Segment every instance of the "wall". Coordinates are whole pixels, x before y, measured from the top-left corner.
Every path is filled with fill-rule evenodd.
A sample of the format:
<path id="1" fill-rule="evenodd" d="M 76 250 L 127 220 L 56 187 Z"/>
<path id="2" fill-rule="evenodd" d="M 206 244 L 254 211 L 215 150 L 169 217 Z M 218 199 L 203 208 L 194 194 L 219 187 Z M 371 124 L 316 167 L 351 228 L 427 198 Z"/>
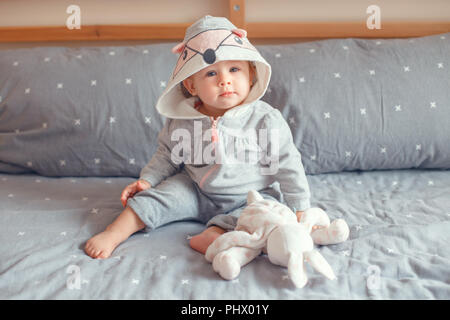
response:
<path id="1" fill-rule="evenodd" d="M 71 4 L 78 4 L 81 9 L 81 23 L 86 25 L 95 24 L 127 24 L 181 22 L 192 22 L 206 14 L 227 16 L 228 10 L 227 1 L 219 0 L 156 0 L 150 1 L 136 0 L 3 0 L 0 3 L 0 26 L 64 26 L 67 18 L 66 8 Z M 319 0 L 246 0 L 246 21 L 250 22 L 267 21 L 364 21 L 367 17 L 366 10 L 369 5 L 376 4 L 381 8 L 381 19 L 385 21 L 391 20 L 400 21 L 450 21 L 450 0 Z M 138 43 L 148 43 L 152 41 L 140 41 L 122 42 L 80 42 L 72 43 L 62 42 L 57 44 L 72 46 L 89 45 L 101 45 Z M 52 43 L 0 43 L 0 49 L 44 45 L 56 45 Z"/>

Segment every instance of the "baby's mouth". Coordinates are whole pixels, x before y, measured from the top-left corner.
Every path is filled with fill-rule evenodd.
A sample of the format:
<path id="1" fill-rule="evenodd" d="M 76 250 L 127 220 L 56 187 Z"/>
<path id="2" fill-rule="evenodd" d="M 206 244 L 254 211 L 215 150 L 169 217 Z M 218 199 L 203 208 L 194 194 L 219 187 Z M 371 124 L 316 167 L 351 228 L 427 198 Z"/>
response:
<path id="1" fill-rule="evenodd" d="M 233 95 L 235 93 L 231 91 L 227 91 L 219 95 L 222 97 L 228 97 Z"/>

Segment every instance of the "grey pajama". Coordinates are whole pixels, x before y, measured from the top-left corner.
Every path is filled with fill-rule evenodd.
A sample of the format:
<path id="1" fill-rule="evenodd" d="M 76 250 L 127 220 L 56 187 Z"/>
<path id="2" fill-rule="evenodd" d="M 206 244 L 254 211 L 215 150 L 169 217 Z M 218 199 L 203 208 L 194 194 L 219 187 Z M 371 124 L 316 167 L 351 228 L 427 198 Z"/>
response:
<path id="1" fill-rule="evenodd" d="M 246 197 L 249 190 L 259 191 L 263 196 L 270 197 L 285 204 L 293 210 L 307 210 L 310 206 L 310 191 L 298 149 L 294 145 L 290 129 L 280 112 L 263 101 L 259 100 L 243 108 L 237 107 L 227 112 L 217 120 L 217 140 L 214 151 L 226 157 L 210 162 L 201 157 L 211 146 L 211 134 L 199 135 L 211 128 L 212 122 L 208 116 L 198 119 L 168 119 L 158 138 L 158 149 L 148 164 L 142 169 L 140 178 L 149 182 L 153 187 L 136 195 L 127 202 L 146 225 L 146 230 L 150 230 L 173 221 L 194 220 L 210 225 L 215 224 L 227 230 L 233 229 L 242 208 L 246 205 Z M 255 155 L 260 156 L 260 161 L 235 163 L 227 158 L 233 149 L 225 149 L 229 146 L 237 146 L 248 159 L 255 159 Z M 267 139 L 259 132 L 270 133 Z M 179 138 L 180 132 L 184 132 L 183 138 Z"/>
<path id="2" fill-rule="evenodd" d="M 225 230 L 233 230 L 236 224 L 237 219 L 245 206 L 247 194 L 208 194 L 201 190 L 192 180 L 186 172 L 182 171 L 163 181 L 157 186 L 138 193 L 132 198 L 128 199 L 127 205 L 134 210 L 137 215 L 146 225 L 144 231 L 150 231 L 160 226 L 173 222 L 187 220 L 196 221 L 210 226 L 215 225 Z M 264 198 L 281 201 L 281 193 L 277 191 L 276 184 L 274 187 L 261 191 L 261 194 Z"/>

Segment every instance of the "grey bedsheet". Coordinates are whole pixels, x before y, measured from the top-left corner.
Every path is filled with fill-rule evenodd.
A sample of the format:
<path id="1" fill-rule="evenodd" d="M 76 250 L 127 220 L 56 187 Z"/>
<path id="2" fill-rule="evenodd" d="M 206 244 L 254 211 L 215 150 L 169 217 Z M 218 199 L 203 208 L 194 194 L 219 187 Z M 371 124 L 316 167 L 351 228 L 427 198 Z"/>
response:
<path id="1" fill-rule="evenodd" d="M 343 217 L 350 226 L 350 239 L 342 244 L 318 248 L 334 269 L 338 279 L 330 282 L 307 266 L 309 281 L 304 289 L 296 289 L 288 279 L 286 270 L 271 264 L 264 254 L 243 268 L 237 281 L 225 281 L 219 277 L 202 255 L 190 249 L 188 238 L 204 229 L 202 225 L 192 222 L 180 222 L 168 225 L 148 234 L 138 232 L 117 248 L 112 257 L 106 260 L 94 260 L 84 254 L 83 247 L 87 239 L 107 226 L 121 212 L 120 191 L 133 179 L 123 178 L 49 178 L 33 175 L 0 175 L 0 299 L 450 299 L 450 171 L 395 170 L 374 172 L 329 174 L 308 176 L 313 196 L 312 203 L 326 210 L 331 218 Z"/>

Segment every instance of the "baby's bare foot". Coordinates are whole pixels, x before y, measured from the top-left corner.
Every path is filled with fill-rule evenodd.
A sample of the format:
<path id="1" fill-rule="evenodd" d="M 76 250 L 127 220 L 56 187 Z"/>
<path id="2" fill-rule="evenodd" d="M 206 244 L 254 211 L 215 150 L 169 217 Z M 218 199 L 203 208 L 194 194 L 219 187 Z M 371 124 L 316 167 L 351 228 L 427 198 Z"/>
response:
<path id="1" fill-rule="evenodd" d="M 93 258 L 98 259 L 105 259 L 109 257 L 113 251 L 124 239 L 123 235 L 119 232 L 106 229 L 106 230 L 96 235 L 88 240 L 85 246 L 85 250 L 86 254 Z"/>
<path id="2" fill-rule="evenodd" d="M 190 239 L 190 246 L 195 250 L 203 254 L 205 254 L 206 251 L 210 244 L 218 237 L 226 231 L 216 226 L 213 226 L 206 229 L 201 233 L 195 236 Z"/>

